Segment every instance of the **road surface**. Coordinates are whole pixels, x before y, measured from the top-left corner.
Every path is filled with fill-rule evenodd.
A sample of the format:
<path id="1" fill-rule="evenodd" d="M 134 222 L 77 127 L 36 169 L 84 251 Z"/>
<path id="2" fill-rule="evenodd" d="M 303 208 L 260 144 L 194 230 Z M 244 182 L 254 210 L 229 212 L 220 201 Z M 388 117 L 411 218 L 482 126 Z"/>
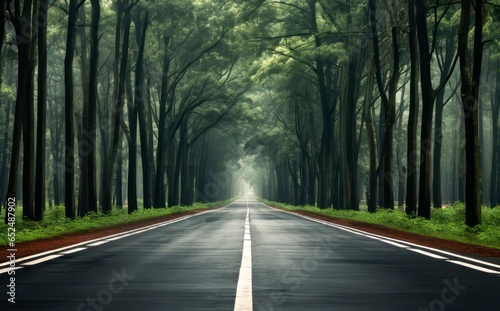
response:
<path id="1" fill-rule="evenodd" d="M 9 289 L 8 266 L 0 266 L 0 282 L 4 289 L 0 310 L 120 310 L 288 310 L 337 310 L 341 311 L 388 310 L 443 310 L 485 311 L 500 310 L 500 265 L 455 254 L 442 252 L 339 227 L 324 224 L 270 208 L 256 201 L 242 199 L 224 208 L 160 225 L 70 247 L 52 253 L 17 261 L 15 273 L 15 304 L 10 303 L 5 288 Z"/>

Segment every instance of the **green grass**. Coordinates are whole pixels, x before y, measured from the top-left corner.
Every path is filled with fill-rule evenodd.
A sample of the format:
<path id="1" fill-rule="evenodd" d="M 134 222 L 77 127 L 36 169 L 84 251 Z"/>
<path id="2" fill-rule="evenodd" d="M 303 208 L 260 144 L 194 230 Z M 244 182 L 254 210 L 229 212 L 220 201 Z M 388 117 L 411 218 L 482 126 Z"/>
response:
<path id="1" fill-rule="evenodd" d="M 465 225 L 465 207 L 463 203 L 457 203 L 447 208 L 439 209 L 433 209 L 431 213 L 431 221 L 420 217 L 414 218 L 408 217 L 405 213 L 398 210 L 390 210 L 380 209 L 372 215 L 362 208 L 360 211 L 346 210 L 322 209 L 310 206 L 302 206 L 300 207 L 262 200 L 266 204 L 292 211 L 306 211 L 327 216 L 352 220 L 368 223 L 378 224 L 399 230 L 415 233 L 421 235 L 446 239 L 471 244 L 500 249 L 500 207 L 492 208 L 482 207 L 482 224 L 471 228 Z"/>
<path id="2" fill-rule="evenodd" d="M 22 219 L 22 207 L 17 204 L 16 211 L 16 221 L 15 225 L 16 233 L 16 244 L 18 243 L 70 234 L 90 232 L 99 229 L 108 228 L 119 225 L 132 223 L 138 221 L 159 218 L 164 216 L 178 214 L 189 211 L 208 208 L 216 208 L 229 204 L 232 200 L 227 201 L 210 203 L 197 203 L 188 207 L 182 207 L 178 206 L 167 208 L 159 208 L 145 209 L 141 208 L 129 215 L 126 208 L 114 208 L 111 213 L 107 214 L 92 212 L 83 217 L 78 217 L 73 220 L 65 217 L 65 211 L 64 206 L 56 206 L 46 210 L 42 221 L 31 221 Z M 3 223 L 5 211 L 4 209 L 0 215 L 1 222 L 0 227 L 0 245 L 4 246 L 8 243 L 7 239 L 8 225 Z"/>

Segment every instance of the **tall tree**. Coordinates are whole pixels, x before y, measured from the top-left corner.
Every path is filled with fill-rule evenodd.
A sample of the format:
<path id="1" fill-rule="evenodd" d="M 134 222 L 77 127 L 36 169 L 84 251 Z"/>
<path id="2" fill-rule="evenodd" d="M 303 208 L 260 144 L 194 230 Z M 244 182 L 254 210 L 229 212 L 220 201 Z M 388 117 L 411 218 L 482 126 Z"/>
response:
<path id="1" fill-rule="evenodd" d="M 500 182 L 498 174 L 498 161 L 500 152 L 499 125 L 500 99 L 500 87 L 498 87 L 500 84 L 500 70 L 497 70 L 495 76 L 495 81 L 494 85 L 497 86 L 494 91 L 491 92 L 492 125 L 492 165 L 490 185 L 490 207 L 496 207 L 500 202 L 498 198 L 500 194 L 496 191 L 500 188 Z M 497 58 L 497 68 L 500 68 L 500 58 Z"/>
<path id="2" fill-rule="evenodd" d="M 149 139 L 148 130 L 148 124 L 146 116 L 146 95 L 144 83 L 144 53 L 146 38 L 146 34 L 149 23 L 149 16 L 147 11 L 142 22 L 139 20 L 141 15 L 136 15 L 134 22 L 136 26 L 136 38 L 139 49 L 139 53 L 136 65 L 135 74 L 135 96 L 134 105 L 137 112 L 140 130 L 140 142 L 143 183 L 143 204 L 144 208 L 150 208 L 152 205 L 152 180 L 151 171 L 152 173 L 149 151 L 149 147 L 153 142 Z M 131 136 L 134 137 L 132 131 L 132 124 L 130 124 Z"/>
<path id="3" fill-rule="evenodd" d="M 88 86 L 88 94 L 84 99 L 83 105 L 82 122 L 83 141 L 81 142 L 85 149 L 80 155 L 82 159 L 80 194 L 79 216 L 83 216 L 90 211 L 97 212 L 96 173 L 97 175 L 96 158 L 97 139 L 96 134 L 97 129 L 96 124 L 96 116 L 98 96 L 97 84 L 98 77 L 99 43 L 99 24 L 101 11 L 100 2 L 97 0 L 91 0 L 91 8 L 90 51 L 89 70 L 88 81 L 84 84 Z"/>
<path id="4" fill-rule="evenodd" d="M 453 66 L 448 67 L 450 72 L 443 72 L 444 77 L 440 80 L 441 84 L 435 89 L 433 87 L 431 66 L 432 58 L 432 54 L 434 50 L 434 45 L 430 46 L 427 24 L 427 9 L 426 4 L 422 1 L 417 1 L 415 8 L 415 17 L 416 23 L 420 68 L 420 81 L 422 100 L 422 111 L 420 153 L 420 174 L 419 187 L 418 210 L 418 215 L 425 218 L 430 219 L 431 215 L 431 206 L 432 152 L 432 134 L 434 103 L 437 95 L 442 89 L 448 80 L 453 69 Z"/>
<path id="5" fill-rule="evenodd" d="M 115 83 L 117 83 L 115 91 L 114 102 L 112 113 L 111 133 L 108 148 L 104 162 L 103 162 L 102 197 L 101 205 L 103 212 L 110 212 L 112 208 L 112 183 L 113 171 L 118 151 L 118 147 L 120 140 L 120 130 L 123 119 L 123 109 L 125 102 L 125 88 L 128 65 L 129 43 L 129 37 L 131 22 L 131 11 L 137 2 L 131 3 L 127 1 L 119 2 L 119 6 L 123 11 L 123 20 L 118 18 L 117 23 L 123 24 L 123 37 L 121 49 L 115 58 L 115 62 L 119 63 L 119 73 L 117 77 L 115 74 Z M 115 49 L 120 49 L 119 40 L 116 43 Z"/>
<path id="6" fill-rule="evenodd" d="M 383 185 L 381 185 L 383 192 L 383 204 L 385 208 L 394 209 L 394 196 L 393 191 L 394 187 L 393 178 L 393 148 L 393 131 L 395 120 L 396 95 L 400 73 L 399 29 L 393 8 L 388 6 L 386 8 L 390 16 L 390 27 L 391 53 L 390 73 L 388 80 L 388 94 L 386 94 L 386 88 L 383 82 L 383 75 L 380 57 L 379 46 L 379 41 L 377 27 L 377 17 L 376 0 L 369 0 L 369 20 L 371 32 L 373 54 L 376 80 L 382 104 L 383 117 L 384 123 L 384 132 L 382 142 L 380 167 L 383 177 Z"/>
<path id="7" fill-rule="evenodd" d="M 128 212 L 130 213 L 137 209 L 137 186 L 136 182 L 137 162 L 137 129 L 138 107 L 141 106 L 144 114 L 144 53 L 146 37 L 146 33 L 148 25 L 148 14 L 146 13 L 142 22 L 139 14 L 134 21 L 136 28 L 136 38 L 139 51 L 135 68 L 135 99 L 128 105 L 129 109 L 129 119 L 130 135 L 129 150 L 128 191 Z M 143 205 L 146 208 L 150 207 L 150 180 L 143 179 L 144 193 L 144 201 L 149 203 Z M 145 128 L 141 136 L 141 150 L 147 150 L 148 143 Z M 147 153 L 143 156 L 143 174 L 149 177 L 149 169 L 148 165 L 144 165 L 148 160 Z M 145 120 L 143 119 L 142 127 L 144 127 Z"/>
<path id="8" fill-rule="evenodd" d="M 418 46 L 420 66 L 420 80 L 422 100 L 421 142 L 420 145 L 420 174 L 419 187 L 418 216 L 430 219 L 431 191 L 431 172 L 432 150 L 432 129 L 433 109 L 435 97 L 432 85 L 431 64 L 431 60 L 430 47 L 428 38 L 426 4 L 422 1 L 416 1 L 416 19 Z"/>
<path id="9" fill-rule="evenodd" d="M 323 122 L 322 127 L 320 149 L 318 157 L 318 164 L 320 168 L 318 175 L 318 188 L 317 199 L 318 207 L 323 208 L 327 208 L 331 206 L 331 201 L 329 196 L 330 192 L 331 168 L 332 144 L 331 136 L 334 127 L 333 116 L 335 109 L 335 104 L 336 98 L 332 96 L 334 83 L 333 81 L 332 66 L 333 65 L 330 61 L 326 60 L 319 54 L 315 59 L 312 67 L 317 79 L 321 105 L 322 117 Z M 316 0 L 311 0 L 307 2 L 308 4 L 308 18 L 307 25 L 309 25 L 309 31 L 313 34 L 315 46 L 319 49 L 323 45 L 321 37 L 319 35 L 319 31 L 317 23 Z"/>
<path id="10" fill-rule="evenodd" d="M 417 141 L 418 114 L 419 108 L 419 95 L 418 91 L 419 81 L 419 63 L 416 16 L 416 0 L 409 0 L 408 4 L 409 24 L 409 41 L 410 63 L 410 77 L 409 104 L 410 106 L 408 120 L 407 147 L 407 166 L 406 170 L 407 178 L 406 206 L 405 211 L 407 215 L 416 215 L 417 207 L 417 172 L 418 166 L 417 160 L 418 156 Z"/>
<path id="11" fill-rule="evenodd" d="M 369 168 L 369 186 L 367 196 L 367 206 L 370 213 L 376 212 L 377 196 L 377 176 L 376 157 L 377 159 L 376 150 L 376 137 L 372 119 L 373 84 L 374 76 L 373 53 L 373 49 L 370 47 L 370 53 L 368 53 L 368 58 L 366 68 L 367 73 L 366 78 L 367 79 L 365 91 L 366 93 L 364 102 L 363 111 L 368 138 L 369 150 L 369 157 L 370 161 Z"/>
<path id="12" fill-rule="evenodd" d="M 34 216 L 34 220 L 42 220 L 45 204 L 46 181 L 45 173 L 46 125 L 46 113 L 47 91 L 47 18 L 48 0 L 38 0 L 38 14 L 37 18 L 38 22 L 38 90 L 37 100 L 38 102 L 37 111 L 37 130 L 36 153 L 35 197 L 34 198 L 35 205 Z"/>
<path id="13" fill-rule="evenodd" d="M 344 96 L 340 96 L 343 99 L 339 107 L 340 123 L 340 157 L 342 169 L 341 174 L 342 197 L 343 199 L 337 208 L 359 210 L 357 176 L 357 160 L 356 121 L 356 105 L 358 97 L 359 89 L 362 64 L 362 53 L 349 47 L 349 57 L 345 65 L 345 70 L 343 74 L 344 86 Z M 353 39 L 350 35 L 348 42 L 349 46 L 353 47 Z M 351 25 L 347 26 L 350 30 Z"/>
<path id="14" fill-rule="evenodd" d="M 464 116 L 465 132 L 466 176 L 465 194 L 466 216 L 465 225 L 472 227 L 481 223 L 481 183 L 480 158 L 479 151 L 480 147 L 479 140 L 479 124 L 478 111 L 481 69 L 483 53 L 483 44 L 482 40 L 483 28 L 483 0 L 463 0 L 461 3 L 461 11 L 460 26 L 458 34 L 458 52 L 460 61 L 461 91 L 462 108 Z M 473 21 L 474 28 L 473 35 L 473 47 L 469 47 L 469 33 L 471 25 L 471 12 L 474 3 L 475 13 Z M 472 53 L 473 59 L 470 58 Z"/>
<path id="15" fill-rule="evenodd" d="M 446 6 L 440 20 L 441 22 L 436 21 L 434 33 L 434 48 L 436 52 L 436 57 L 439 69 L 439 85 L 445 85 L 449 79 L 449 75 L 453 70 L 455 66 L 457 58 L 454 58 L 455 50 L 455 41 L 454 39 L 455 27 L 450 27 L 449 22 L 445 26 L 443 21 L 446 13 L 450 10 L 450 6 Z M 438 208 L 442 207 L 441 174 L 442 176 L 441 167 L 443 128 L 443 111 L 446 103 L 445 98 L 445 92 L 443 87 L 441 90 L 436 93 L 434 133 L 433 164 L 432 174 L 433 177 L 432 186 L 433 206 Z M 438 42 L 437 36 L 438 37 L 437 31 L 439 24 L 444 25 L 440 28 L 444 28 L 445 38 L 440 40 L 442 43 Z"/>
<path id="16" fill-rule="evenodd" d="M 153 206 L 157 208 L 165 207 L 165 173 L 166 139 L 167 135 L 166 131 L 167 115 L 168 113 L 167 108 L 169 81 L 168 77 L 169 75 L 170 65 L 169 44 L 172 37 L 166 34 L 163 37 L 163 54 L 161 86 L 160 94 L 159 113 L 159 124 L 158 143 L 156 155 L 156 159 L 157 163 L 156 168 L 154 196 Z"/>
<path id="17" fill-rule="evenodd" d="M 10 16 L 15 30 L 18 53 L 18 81 L 16 103 L 16 114 L 14 124 L 13 146 L 11 166 L 7 197 L 15 197 L 20 145 L 16 140 L 20 140 L 22 130 L 23 136 L 23 180 L 22 184 L 23 194 L 23 217 L 30 219 L 34 219 L 34 191 L 33 187 L 34 167 L 34 131 L 34 85 L 36 29 L 34 16 L 37 17 L 36 13 L 37 9 L 32 0 L 26 0 L 21 4 L 18 0 L 14 4 L 14 9 L 10 6 L 13 4 L 9 2 L 6 9 Z"/>
<path id="18" fill-rule="evenodd" d="M 65 134 L 66 138 L 65 155 L 65 207 L 66 217 L 71 218 L 75 218 L 75 164 L 74 135 L 74 104 L 73 75 L 73 62 L 75 51 L 76 21 L 77 20 L 78 6 L 77 0 L 70 0 L 68 13 L 69 12 L 67 29 L 66 52 L 64 64 L 64 79 L 65 85 L 64 89 L 65 93 Z"/>

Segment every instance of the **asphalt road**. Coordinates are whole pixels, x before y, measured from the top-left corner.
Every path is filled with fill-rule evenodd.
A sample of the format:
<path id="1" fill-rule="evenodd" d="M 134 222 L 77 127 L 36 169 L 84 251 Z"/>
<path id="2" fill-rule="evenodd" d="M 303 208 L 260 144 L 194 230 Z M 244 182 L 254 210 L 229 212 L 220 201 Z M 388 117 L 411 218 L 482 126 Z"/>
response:
<path id="1" fill-rule="evenodd" d="M 36 263 L 42 257 L 16 262 L 17 266 L 23 268 L 15 271 L 15 304 L 9 303 L 7 292 L 2 295 L 0 310 L 191 310 L 398 310 L 464 310 L 489 311 L 500 310 L 500 266 L 475 261 L 453 254 L 440 252 L 326 225 L 271 209 L 258 202 L 242 199 L 227 207 L 140 232 L 135 232 L 71 247 L 45 256 L 64 255 L 47 261 Z M 9 276 L 4 267 L 4 273 L 0 274 L 0 284 L 9 291 Z M 236 296 L 240 305 L 235 307 Z"/>

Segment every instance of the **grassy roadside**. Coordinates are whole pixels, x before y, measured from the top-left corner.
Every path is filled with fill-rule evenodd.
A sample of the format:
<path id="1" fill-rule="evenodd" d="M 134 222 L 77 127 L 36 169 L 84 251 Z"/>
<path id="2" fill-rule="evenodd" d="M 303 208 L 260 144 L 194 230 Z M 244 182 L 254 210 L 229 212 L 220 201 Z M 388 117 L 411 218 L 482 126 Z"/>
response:
<path id="1" fill-rule="evenodd" d="M 111 213 L 107 214 L 99 213 L 90 213 L 83 217 L 78 217 L 73 220 L 65 218 L 65 211 L 64 206 L 55 206 L 45 211 L 43 220 L 38 222 L 25 220 L 22 219 L 22 206 L 16 206 L 16 221 L 15 225 L 16 239 L 16 244 L 23 242 L 59 236 L 68 234 L 83 233 L 99 229 L 110 228 L 119 225 L 133 223 L 138 221 L 159 218 L 165 216 L 178 214 L 201 209 L 208 209 L 221 207 L 228 204 L 234 200 L 232 200 L 210 203 L 197 203 L 188 207 L 183 207 L 177 206 L 168 208 L 150 209 L 140 209 L 129 215 L 126 208 L 114 208 Z M 1 222 L 0 227 L 0 245 L 5 246 L 8 242 L 7 237 L 8 225 L 3 222 L 5 211 L 4 209 L 0 215 Z"/>
<path id="2" fill-rule="evenodd" d="M 493 209 L 487 207 L 483 207 L 482 212 L 482 224 L 472 228 L 467 227 L 464 223 L 465 219 L 465 207 L 463 203 L 457 203 L 448 208 L 438 209 L 432 209 L 431 220 L 427 220 L 423 218 L 410 218 L 403 212 L 396 210 L 389 210 L 379 209 L 377 213 L 371 214 L 364 210 L 359 211 L 326 209 L 323 210 L 316 207 L 308 206 L 294 206 L 281 203 L 260 200 L 264 203 L 271 206 L 285 209 L 291 211 L 305 211 L 332 217 L 353 220 L 368 223 L 383 225 L 395 229 L 425 236 L 434 237 L 466 243 L 500 249 L 500 206 Z"/>

